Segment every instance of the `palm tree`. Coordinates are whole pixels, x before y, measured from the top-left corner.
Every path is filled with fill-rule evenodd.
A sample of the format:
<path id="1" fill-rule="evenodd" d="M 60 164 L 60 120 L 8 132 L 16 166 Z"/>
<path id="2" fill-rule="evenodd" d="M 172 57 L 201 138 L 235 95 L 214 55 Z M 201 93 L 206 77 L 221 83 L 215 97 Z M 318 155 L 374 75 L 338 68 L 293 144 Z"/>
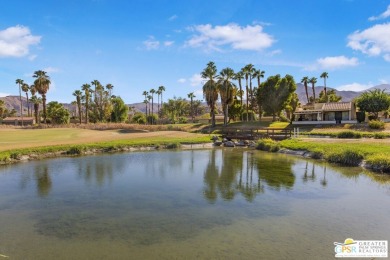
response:
<path id="1" fill-rule="evenodd" d="M 30 111 L 29 98 L 28 93 L 30 89 L 29 85 L 25 83 L 23 83 L 22 87 L 22 91 L 26 93 L 27 104 L 28 110 L 28 116 L 30 116 Z"/>
<path id="2" fill-rule="evenodd" d="M 228 121 L 227 119 L 228 117 L 228 106 L 232 104 L 234 100 L 234 90 L 235 86 L 231 81 L 234 77 L 235 75 L 234 70 L 228 67 L 221 70 L 219 77 L 218 75 L 218 82 L 217 82 L 224 112 L 224 126 L 226 126 Z"/>
<path id="3" fill-rule="evenodd" d="M 156 92 L 156 93 L 158 96 L 158 109 L 157 113 L 160 117 L 160 96 L 162 93 L 162 91 L 158 89 Z"/>
<path id="4" fill-rule="evenodd" d="M 75 90 L 73 94 L 76 98 L 77 107 L 78 107 L 79 121 L 80 125 L 82 122 L 82 117 L 81 102 L 82 92 L 79 90 Z"/>
<path id="5" fill-rule="evenodd" d="M 89 103 L 90 99 L 91 87 L 89 84 L 83 84 L 81 89 L 84 91 L 85 101 L 85 123 L 88 124 L 89 122 Z"/>
<path id="6" fill-rule="evenodd" d="M 324 89 L 325 101 L 327 104 L 328 100 L 327 93 L 326 82 L 326 78 L 328 78 L 328 74 L 327 72 L 323 72 L 320 76 L 322 78 L 324 78 Z"/>
<path id="7" fill-rule="evenodd" d="M 151 95 L 152 105 L 152 120 L 151 118 L 152 124 L 154 124 L 154 120 L 153 116 L 154 112 L 154 100 L 153 102 L 154 97 L 154 93 L 156 93 L 156 90 L 155 89 L 151 89 L 150 91 Z"/>
<path id="8" fill-rule="evenodd" d="M 149 112 L 149 115 L 147 117 L 147 122 L 149 123 L 148 117 L 149 118 L 151 114 L 151 104 L 150 103 L 152 102 L 150 102 L 152 99 L 152 95 L 148 95 L 147 98 L 149 106 L 148 108 Z"/>
<path id="9" fill-rule="evenodd" d="M 210 61 L 207 65 L 207 67 L 201 72 L 201 76 L 203 79 L 207 79 L 207 81 L 203 86 L 203 93 L 207 104 L 210 108 L 212 127 L 215 127 L 215 110 L 216 102 L 218 99 L 218 87 L 216 82 L 215 81 L 217 70 L 215 63 Z"/>
<path id="10" fill-rule="evenodd" d="M 34 115 L 36 123 L 40 123 L 40 121 L 38 117 L 39 113 L 39 104 L 42 103 L 42 99 L 37 97 L 34 94 L 30 99 L 30 100 L 34 107 Z"/>
<path id="11" fill-rule="evenodd" d="M 145 103 L 146 109 L 145 108 L 146 119 L 148 116 L 148 100 L 146 99 L 142 102 Z"/>
<path id="12" fill-rule="evenodd" d="M 106 88 L 109 92 L 109 96 L 111 99 L 112 95 L 112 90 L 114 86 L 113 85 L 109 83 L 110 84 L 106 84 Z"/>
<path id="13" fill-rule="evenodd" d="M 261 78 L 264 78 L 265 72 L 266 71 L 258 70 L 254 70 L 253 78 L 257 78 L 258 86 L 257 88 L 259 91 L 261 83 Z M 262 104 L 260 103 L 258 105 L 259 115 L 259 119 L 261 122 L 262 114 Z M 254 94 L 252 99 L 251 102 L 255 103 L 255 98 L 256 94 Z M 255 93 L 257 92 L 255 91 L 254 91 Z"/>
<path id="14" fill-rule="evenodd" d="M 304 85 L 306 95 L 307 99 L 307 103 L 311 102 L 309 101 L 308 88 L 307 84 L 309 80 L 308 76 L 306 76 L 302 78 L 301 83 L 305 84 Z"/>
<path id="15" fill-rule="evenodd" d="M 252 64 L 249 64 L 242 68 L 242 71 L 245 77 L 246 83 L 246 113 L 247 111 L 246 121 L 250 120 L 249 119 L 249 103 L 248 105 L 249 99 L 249 93 L 252 93 L 252 79 L 253 69 L 254 69 Z M 250 91 L 248 88 L 248 77 L 250 80 Z"/>
<path id="16" fill-rule="evenodd" d="M 242 71 L 242 70 L 240 71 L 235 74 L 235 78 L 233 79 L 238 80 L 239 85 L 239 89 L 240 101 L 241 108 L 242 110 L 243 104 L 243 94 L 241 81 L 244 77 L 244 73 Z M 241 112 L 241 121 L 243 121 L 242 115 L 243 116 Z"/>
<path id="17" fill-rule="evenodd" d="M 158 91 L 162 92 L 161 93 L 160 96 L 161 94 L 161 108 L 163 104 L 163 95 L 162 95 L 165 90 L 166 90 L 164 86 L 160 85 L 162 86 L 159 86 Z"/>
<path id="18" fill-rule="evenodd" d="M 37 91 L 42 97 L 43 111 L 44 123 L 46 123 L 47 114 L 46 109 L 46 94 L 49 89 L 50 83 L 51 83 L 50 78 L 46 73 L 45 71 L 40 70 L 36 71 L 35 70 L 33 77 L 37 79 L 34 82 L 35 87 Z"/>
<path id="19" fill-rule="evenodd" d="M 313 98 L 313 104 L 314 104 L 316 99 L 315 94 L 315 83 L 317 83 L 317 79 L 316 77 L 312 77 L 308 82 L 312 84 Z"/>
<path id="20" fill-rule="evenodd" d="M 194 120 L 193 105 L 193 98 L 195 98 L 194 92 L 192 92 L 187 95 L 188 97 L 189 99 L 190 97 L 190 109 L 191 111 L 190 110 L 192 121 L 194 124 Z"/>
<path id="21" fill-rule="evenodd" d="M 23 125 L 23 107 L 21 95 L 21 87 L 24 83 L 24 81 L 20 79 L 17 79 L 16 81 L 16 85 L 17 83 L 19 87 L 20 101 L 20 116 L 22 120 L 22 127 Z"/>

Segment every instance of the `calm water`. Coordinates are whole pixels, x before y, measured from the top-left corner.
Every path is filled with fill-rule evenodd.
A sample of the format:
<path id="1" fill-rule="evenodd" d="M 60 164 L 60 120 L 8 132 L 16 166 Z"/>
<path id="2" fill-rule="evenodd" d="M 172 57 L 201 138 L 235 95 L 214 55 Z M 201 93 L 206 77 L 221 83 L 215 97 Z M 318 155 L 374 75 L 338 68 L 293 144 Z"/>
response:
<path id="1" fill-rule="evenodd" d="M 334 255 L 334 242 L 342 242 L 349 237 L 359 240 L 390 240 L 390 178 L 366 173 L 357 168 L 340 168 L 321 162 L 314 162 L 291 156 L 236 149 L 216 150 L 138 152 L 120 154 L 46 160 L 26 163 L 0 168 L 0 254 L 13 259 L 332 259 Z"/>

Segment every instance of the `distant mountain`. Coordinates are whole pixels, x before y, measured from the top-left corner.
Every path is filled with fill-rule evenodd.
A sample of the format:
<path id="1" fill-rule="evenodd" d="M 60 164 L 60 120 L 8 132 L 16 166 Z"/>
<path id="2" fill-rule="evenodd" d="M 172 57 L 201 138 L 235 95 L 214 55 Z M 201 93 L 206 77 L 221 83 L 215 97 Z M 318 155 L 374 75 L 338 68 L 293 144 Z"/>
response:
<path id="1" fill-rule="evenodd" d="M 340 91 L 335 89 L 337 95 L 338 95 L 342 97 L 342 101 L 347 101 L 345 102 L 351 101 L 356 97 L 360 95 L 363 92 L 349 91 Z M 302 83 L 298 83 L 296 92 L 301 103 L 307 103 L 307 100 L 304 86 Z M 316 97 L 318 98 L 320 93 L 324 88 L 323 86 L 317 86 L 315 87 Z M 311 85 L 308 85 L 308 89 L 309 97 L 312 96 L 312 90 Z M 327 87 L 327 90 L 332 89 L 334 88 Z"/>
<path id="2" fill-rule="evenodd" d="M 383 84 L 379 85 L 372 87 L 366 90 L 372 90 L 376 89 L 385 90 L 385 92 L 390 93 L 390 84 Z"/>

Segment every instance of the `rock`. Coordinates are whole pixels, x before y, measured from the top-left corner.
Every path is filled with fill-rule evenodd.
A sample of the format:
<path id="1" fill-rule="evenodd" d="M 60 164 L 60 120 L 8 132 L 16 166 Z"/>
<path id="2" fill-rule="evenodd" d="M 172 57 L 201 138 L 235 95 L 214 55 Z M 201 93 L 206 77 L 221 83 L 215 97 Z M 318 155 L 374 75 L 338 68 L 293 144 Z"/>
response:
<path id="1" fill-rule="evenodd" d="M 228 141 L 224 143 L 224 146 L 227 147 L 235 147 L 235 146 L 234 142 L 230 141 Z"/>

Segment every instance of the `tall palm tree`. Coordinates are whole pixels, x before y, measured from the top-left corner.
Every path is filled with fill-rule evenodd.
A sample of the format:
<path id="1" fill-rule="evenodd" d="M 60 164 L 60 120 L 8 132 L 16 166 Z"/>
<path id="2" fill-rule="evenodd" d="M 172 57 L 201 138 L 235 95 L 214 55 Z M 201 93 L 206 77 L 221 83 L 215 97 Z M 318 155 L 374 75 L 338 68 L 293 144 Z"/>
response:
<path id="1" fill-rule="evenodd" d="M 110 84 L 106 84 L 106 88 L 109 92 L 109 96 L 111 99 L 112 95 L 112 89 L 115 87 L 113 85 L 109 83 Z"/>
<path id="2" fill-rule="evenodd" d="M 304 85 L 306 95 L 307 99 L 307 103 L 311 102 L 309 101 L 308 88 L 307 84 L 309 80 L 308 76 L 306 76 L 301 79 L 301 83 L 305 84 Z"/>
<path id="3" fill-rule="evenodd" d="M 218 83 L 219 94 L 220 94 L 224 112 L 224 126 L 226 126 L 228 121 L 228 108 L 234 101 L 234 90 L 235 86 L 232 82 L 233 79 L 235 75 L 234 70 L 228 67 L 223 69 L 222 69 L 219 75 L 218 76 L 218 80 L 217 85 Z"/>
<path id="4" fill-rule="evenodd" d="M 210 61 L 207 65 L 207 67 L 201 72 L 201 76 L 203 79 L 207 79 L 206 83 L 203 86 L 203 93 L 208 106 L 210 107 L 211 118 L 212 126 L 213 128 L 215 125 L 215 110 L 216 102 L 218 99 L 218 88 L 217 84 L 215 80 L 217 73 L 217 69 L 215 65 L 215 63 Z"/>
<path id="5" fill-rule="evenodd" d="M 151 118 L 152 124 L 154 124 L 154 120 L 153 116 L 154 112 L 154 100 L 153 102 L 154 98 L 154 93 L 155 95 L 156 91 L 155 89 L 151 89 L 149 92 L 151 93 L 152 107 L 152 120 Z"/>
<path id="6" fill-rule="evenodd" d="M 159 85 L 158 91 L 162 92 L 161 93 L 160 96 L 161 94 L 161 108 L 163 104 L 163 92 L 166 90 L 164 86 L 162 84 L 160 87 Z"/>
<path id="7" fill-rule="evenodd" d="M 314 104 L 316 99 L 315 92 L 315 83 L 317 83 L 317 79 L 316 77 L 312 77 L 308 82 L 312 84 L 313 98 L 313 104 Z"/>
<path id="8" fill-rule="evenodd" d="M 193 98 L 195 98 L 194 92 L 192 92 L 187 95 L 188 97 L 189 99 L 190 97 L 190 112 L 192 120 L 193 124 L 194 123 L 194 119 L 193 106 Z"/>
<path id="9" fill-rule="evenodd" d="M 147 98 L 149 106 L 148 108 L 149 112 L 149 114 L 147 118 L 148 124 L 149 122 L 149 118 L 151 114 L 151 104 L 150 104 L 152 99 L 152 95 L 148 95 Z"/>
<path id="10" fill-rule="evenodd" d="M 35 87 L 37 91 L 42 97 L 43 111 L 44 123 L 46 123 L 47 116 L 46 107 L 46 95 L 51 83 L 50 78 L 45 71 L 39 70 L 37 71 L 35 71 L 33 77 L 37 79 L 34 82 Z"/>
<path id="11" fill-rule="evenodd" d="M 241 85 L 242 81 L 240 81 L 244 78 L 244 74 L 242 70 L 240 71 L 235 74 L 235 78 L 233 79 L 238 80 L 239 86 L 239 92 L 240 100 L 241 110 L 243 106 L 243 98 L 242 83 Z M 241 121 L 243 120 L 242 116 L 243 116 L 241 112 Z"/>
<path id="12" fill-rule="evenodd" d="M 156 92 L 156 93 L 158 97 L 158 109 L 157 113 L 159 116 L 160 118 L 160 96 L 162 93 L 162 92 L 159 88 Z"/>
<path id="13" fill-rule="evenodd" d="M 39 104 L 43 103 L 42 102 L 42 99 L 37 97 L 34 94 L 30 99 L 31 103 L 33 104 L 34 110 L 34 115 L 36 123 L 38 123 L 39 125 L 40 121 L 38 116 L 39 114 Z"/>
<path id="14" fill-rule="evenodd" d="M 89 122 L 89 104 L 91 91 L 91 87 L 90 85 L 86 83 L 87 84 L 83 84 L 81 88 L 84 92 L 85 100 L 85 124 L 88 124 Z"/>
<path id="15" fill-rule="evenodd" d="M 22 120 L 22 127 L 23 125 L 23 105 L 21 95 L 21 87 L 24 83 L 25 82 L 21 79 L 17 79 L 16 81 L 16 85 L 17 83 L 19 87 L 20 101 L 20 116 Z"/>
<path id="16" fill-rule="evenodd" d="M 142 102 L 145 103 L 146 109 L 145 107 L 146 120 L 148 116 L 148 101 L 145 97 L 145 100 Z"/>
<path id="17" fill-rule="evenodd" d="M 27 104 L 28 110 L 28 116 L 30 116 L 30 111 L 29 98 L 28 93 L 30 89 L 29 85 L 25 83 L 23 83 L 22 87 L 22 91 L 26 93 Z"/>
<path id="18" fill-rule="evenodd" d="M 328 73 L 326 72 L 324 72 L 319 76 L 324 79 L 324 87 L 325 101 L 327 104 L 328 100 L 327 93 L 326 82 L 326 78 L 328 78 Z"/>
<path id="19" fill-rule="evenodd" d="M 249 94 L 252 93 L 252 79 L 253 69 L 254 69 L 252 64 L 249 64 L 242 68 L 242 71 L 245 77 L 246 83 L 246 113 L 247 111 L 246 121 L 250 120 L 249 119 Z M 250 81 L 250 89 L 248 89 L 248 78 Z"/>
<path id="20" fill-rule="evenodd" d="M 81 104 L 82 92 L 79 90 L 75 90 L 73 94 L 76 98 L 77 107 L 78 107 L 79 121 L 80 125 L 82 122 L 82 113 Z"/>
<path id="21" fill-rule="evenodd" d="M 260 89 L 261 82 L 261 78 L 264 78 L 265 72 L 266 71 L 258 70 L 254 70 L 254 72 L 253 77 L 258 79 L 257 80 L 258 85 L 257 90 L 254 90 L 253 97 L 251 101 L 251 102 L 255 103 L 256 101 L 255 102 L 256 91 Z M 261 120 L 263 111 L 262 110 L 262 105 L 260 102 L 258 105 L 259 117 L 260 122 Z"/>

